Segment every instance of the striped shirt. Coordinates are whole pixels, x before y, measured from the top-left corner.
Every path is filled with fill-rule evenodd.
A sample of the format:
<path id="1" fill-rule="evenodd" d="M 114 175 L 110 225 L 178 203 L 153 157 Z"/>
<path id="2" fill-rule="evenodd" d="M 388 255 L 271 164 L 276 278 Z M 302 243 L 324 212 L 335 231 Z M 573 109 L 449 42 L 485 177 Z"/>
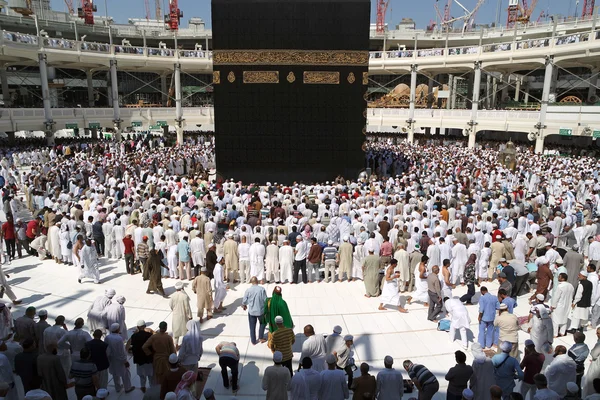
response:
<path id="1" fill-rule="evenodd" d="M 426 385 L 435 383 L 437 380 L 435 376 L 424 366 L 419 364 L 413 364 L 408 371 L 408 373 L 411 379 L 416 379 L 421 387 L 423 387 Z"/>
<path id="2" fill-rule="evenodd" d="M 323 251 L 324 259 L 327 260 L 336 260 L 337 250 L 335 247 L 329 246 L 327 247 L 325 247 Z"/>
<path id="3" fill-rule="evenodd" d="M 235 345 L 235 344 L 228 342 L 221 342 L 220 345 L 221 347 L 219 356 L 222 357 L 227 357 L 235 359 L 235 360 L 239 360 L 239 351 Z"/>
<path id="4" fill-rule="evenodd" d="M 75 381 L 76 386 L 81 387 L 88 387 L 93 385 L 92 376 L 98 372 L 96 365 L 90 361 L 74 361 L 71 368 L 70 373 L 73 377 Z"/>
<path id="5" fill-rule="evenodd" d="M 295 342 L 295 335 L 292 329 L 283 327 L 276 330 L 272 336 L 272 344 L 271 349 L 274 351 L 280 351 L 283 356 L 282 361 L 287 361 L 293 358 L 292 346 Z"/>

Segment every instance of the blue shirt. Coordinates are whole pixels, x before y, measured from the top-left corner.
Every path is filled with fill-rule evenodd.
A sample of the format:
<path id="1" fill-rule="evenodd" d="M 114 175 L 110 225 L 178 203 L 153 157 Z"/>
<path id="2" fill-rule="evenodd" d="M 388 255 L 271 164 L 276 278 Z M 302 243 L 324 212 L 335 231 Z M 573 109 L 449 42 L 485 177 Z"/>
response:
<path id="1" fill-rule="evenodd" d="M 501 353 L 492 357 L 492 363 L 494 366 L 494 373 L 496 380 L 496 384 L 502 389 L 503 395 L 507 395 L 512 392 L 515 386 L 515 379 L 522 380 L 524 376 L 524 373 L 520 366 L 518 361 L 514 358 L 505 353 Z"/>
<path id="2" fill-rule="evenodd" d="M 189 262 L 190 260 L 190 251 L 188 242 L 185 240 L 181 240 L 178 245 L 177 247 L 178 251 L 179 259 L 180 262 Z"/>
<path id="3" fill-rule="evenodd" d="M 479 302 L 479 312 L 483 314 L 482 317 L 482 321 L 491 322 L 495 320 L 496 311 L 499 307 L 499 302 L 497 298 L 488 292 L 484 295 L 480 297 Z"/>
<path id="4" fill-rule="evenodd" d="M 263 315 L 264 310 L 264 306 L 267 296 L 266 291 L 263 286 L 255 285 L 251 285 L 244 294 L 242 304 L 248 306 L 248 314 L 252 316 L 259 316 Z"/>
<path id="5" fill-rule="evenodd" d="M 515 306 L 516 306 L 516 300 L 510 297 L 506 297 L 502 302 L 502 304 L 506 304 L 508 308 L 508 312 L 512 314 Z"/>

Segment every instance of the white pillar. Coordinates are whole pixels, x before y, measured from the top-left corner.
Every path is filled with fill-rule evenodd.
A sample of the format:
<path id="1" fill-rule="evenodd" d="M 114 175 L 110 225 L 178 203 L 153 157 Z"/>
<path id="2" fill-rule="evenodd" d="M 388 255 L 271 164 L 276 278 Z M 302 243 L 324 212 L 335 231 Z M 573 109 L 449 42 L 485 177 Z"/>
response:
<path id="1" fill-rule="evenodd" d="M 589 102 L 592 97 L 596 96 L 597 91 L 596 87 L 598 86 L 599 80 L 599 69 L 597 68 L 593 68 L 589 71 L 591 72 L 591 77 L 589 81 L 590 86 L 589 87 L 588 92 L 588 96 L 586 100 Z"/>
<path id="2" fill-rule="evenodd" d="M 121 122 L 120 115 L 118 87 L 117 72 L 117 64 L 116 60 L 110 60 L 111 89 L 112 100 L 113 110 L 113 121 L 115 133 L 114 139 L 117 141 L 121 141 Z"/>
<path id="3" fill-rule="evenodd" d="M 87 82 L 88 90 L 88 104 L 90 108 L 93 108 L 95 105 L 94 86 L 93 85 L 93 71 L 91 70 L 87 70 L 86 73 Z"/>
<path id="4" fill-rule="evenodd" d="M 502 74 L 502 84 L 503 84 L 501 92 L 501 97 L 500 102 L 504 104 L 505 99 L 508 98 L 508 90 L 510 82 L 510 74 Z"/>
<path id="5" fill-rule="evenodd" d="M 176 114 L 177 140 L 177 145 L 182 145 L 184 140 L 183 133 L 183 118 L 182 103 L 181 80 L 181 75 L 180 77 L 181 69 L 181 65 L 177 62 L 174 67 L 175 98 L 176 110 Z"/>
<path id="6" fill-rule="evenodd" d="M 46 136 L 48 145 L 53 145 L 54 141 L 54 122 L 52 116 L 51 104 L 49 87 L 48 80 L 48 75 L 46 59 L 46 55 L 41 52 L 38 56 L 39 63 L 40 77 L 42 89 L 42 94 L 44 110 L 44 116 L 45 120 L 44 125 L 44 129 Z"/>
<path id="7" fill-rule="evenodd" d="M 543 153 L 544 145 L 544 133 L 547 110 L 549 102 L 549 99 L 553 76 L 554 75 L 553 64 L 553 57 L 550 56 L 546 58 L 546 64 L 542 97 L 541 107 L 540 112 L 539 121 L 537 127 L 539 135 L 536 140 L 535 149 L 535 153 L 538 154 Z"/>
<path id="8" fill-rule="evenodd" d="M 525 90 L 524 99 L 524 103 L 527 104 L 528 104 L 529 100 L 529 84 L 527 84 Z"/>
<path id="9" fill-rule="evenodd" d="M 496 77 L 493 78 L 492 91 L 492 107 L 494 110 L 497 106 L 497 98 L 498 86 L 498 82 Z"/>
<path id="10" fill-rule="evenodd" d="M 161 74 L 161 85 L 162 103 L 162 107 L 166 107 L 168 103 L 168 92 L 167 79 L 167 75 L 168 74 L 165 73 Z"/>
<path id="11" fill-rule="evenodd" d="M 448 79 L 448 96 L 446 104 L 447 105 L 446 109 L 452 109 L 452 100 L 454 89 L 454 76 L 451 74 L 449 74 Z"/>
<path id="12" fill-rule="evenodd" d="M 474 148 L 475 146 L 476 137 L 477 129 L 476 130 L 477 122 L 477 116 L 480 96 L 481 76 L 481 62 L 475 62 L 474 67 L 474 74 L 473 95 L 472 99 L 471 122 L 470 120 L 471 130 L 468 140 L 468 148 Z"/>
<path id="13" fill-rule="evenodd" d="M 433 109 L 433 89 L 434 81 L 433 76 L 429 76 L 428 84 L 427 103 L 427 108 L 431 109 L 432 107 Z"/>
<path id="14" fill-rule="evenodd" d="M 408 129 L 408 135 L 407 139 L 409 143 L 414 143 L 414 120 L 415 110 L 416 96 L 417 74 L 417 70 L 418 66 L 414 63 L 411 67 L 411 80 L 410 93 L 409 114 L 409 118 L 407 122 L 409 124 Z"/>
<path id="15" fill-rule="evenodd" d="M 522 78 L 517 76 L 515 88 L 515 92 L 514 101 L 517 102 L 518 102 L 520 97 L 521 84 Z"/>
<path id="16" fill-rule="evenodd" d="M 487 74 L 486 81 L 486 108 L 489 109 L 491 108 L 492 100 L 492 76 L 489 74 Z"/>
<path id="17" fill-rule="evenodd" d="M 9 108 L 11 105 L 11 101 L 9 87 L 7 73 L 6 68 L 3 64 L 1 67 L 0 65 L 0 77 L 3 99 L 5 108 Z"/>

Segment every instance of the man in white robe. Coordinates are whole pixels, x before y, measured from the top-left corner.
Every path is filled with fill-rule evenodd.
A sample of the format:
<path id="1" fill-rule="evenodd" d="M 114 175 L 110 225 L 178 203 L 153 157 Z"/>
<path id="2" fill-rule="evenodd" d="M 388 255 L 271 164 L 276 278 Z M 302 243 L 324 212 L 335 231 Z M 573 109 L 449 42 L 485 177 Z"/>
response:
<path id="1" fill-rule="evenodd" d="M 469 329 L 470 323 L 470 318 L 467 309 L 460 299 L 456 298 L 450 298 L 444 303 L 451 320 L 449 334 L 451 342 L 454 342 L 455 338 L 456 330 L 460 331 L 462 349 L 467 349 L 468 345 L 467 336 L 467 329 Z"/>
<path id="2" fill-rule="evenodd" d="M 112 298 L 116 295 L 116 291 L 111 288 L 105 291 L 105 295 L 97 297 L 94 301 L 90 307 L 87 314 L 88 320 L 87 324 L 91 332 L 95 331 L 97 329 L 104 331 L 107 329 L 107 324 L 106 319 L 105 310 L 112 302 Z"/>
<path id="3" fill-rule="evenodd" d="M 118 323 L 120 327 L 120 332 L 123 339 L 125 341 L 128 339 L 126 323 L 125 324 L 126 314 L 124 304 L 126 300 L 124 296 L 119 295 L 115 297 L 115 302 L 114 302 L 106 307 L 105 312 L 106 320 L 109 327 L 113 324 Z"/>
<path id="4" fill-rule="evenodd" d="M 428 270 L 431 271 L 432 267 L 436 265 L 441 267 L 442 260 L 440 257 L 441 255 L 439 247 L 433 240 L 429 240 L 429 245 L 427 249 L 427 255 L 429 259 L 427 266 Z"/>
<path id="5" fill-rule="evenodd" d="M 113 377 L 114 386 L 117 392 L 120 392 L 122 387 L 121 382 L 122 380 L 125 393 L 129 393 L 136 388 L 131 385 L 131 377 L 128 360 L 128 356 L 125 350 L 123 339 L 119 332 L 121 326 L 117 323 L 115 323 L 110 326 L 110 333 L 104 340 L 108 346 L 107 350 L 107 354 L 109 362 L 109 371 Z"/>
<path id="6" fill-rule="evenodd" d="M 349 391 L 344 371 L 340 369 L 337 369 L 337 358 L 332 354 L 328 354 L 326 360 L 328 368 L 320 372 L 321 380 L 321 386 L 319 392 L 319 399 L 338 400 L 349 399 Z"/>
<path id="7" fill-rule="evenodd" d="M 225 262 L 225 258 L 223 256 L 219 256 L 213 272 L 214 276 L 214 286 L 215 290 L 213 303 L 214 305 L 214 313 L 219 312 L 223 310 L 222 303 L 226 296 L 226 292 L 228 288 L 226 284 L 223 279 L 223 274 Z"/>
<path id="8" fill-rule="evenodd" d="M 286 239 L 283 243 L 283 246 L 279 250 L 279 258 L 278 256 L 280 267 L 280 279 L 282 283 L 286 281 L 292 282 L 293 274 L 294 253 L 294 249 L 290 246 L 290 241 Z"/>
<path id="9" fill-rule="evenodd" d="M 48 235 L 47 248 L 55 261 L 59 264 L 62 257 L 60 249 L 60 224 L 55 224 L 48 229 Z"/>
<path id="10" fill-rule="evenodd" d="M 302 345 L 302 349 L 300 359 L 300 363 L 305 357 L 309 357 L 312 361 L 312 369 L 319 372 L 325 369 L 325 358 L 327 354 L 327 348 L 324 336 L 320 334 L 316 334 L 312 325 L 308 325 L 304 327 L 304 334 L 307 338 Z"/>
<path id="11" fill-rule="evenodd" d="M 80 274 L 78 280 L 79 283 L 82 283 L 82 279 L 88 278 L 93 279 L 95 284 L 99 284 L 100 279 L 98 265 L 98 258 L 95 246 L 92 244 L 91 239 L 87 238 L 86 237 L 85 244 L 80 252 L 81 263 Z"/>
<path id="12" fill-rule="evenodd" d="M 107 258 L 114 258 L 115 252 L 114 246 L 113 229 L 113 225 L 109 221 L 105 221 L 102 225 L 102 229 L 104 237 L 104 253 Z"/>
<path id="13" fill-rule="evenodd" d="M 451 252 L 452 256 L 450 268 L 452 273 L 451 283 L 455 284 L 464 281 L 463 276 L 465 265 L 468 259 L 466 246 L 463 244 L 458 242 L 457 238 L 453 238 L 454 245 Z"/>
<path id="14" fill-rule="evenodd" d="M 280 282 L 279 263 L 279 249 L 276 243 L 276 241 L 272 241 L 266 248 L 266 278 L 267 282 L 274 283 L 272 282 L 278 283 Z"/>
<path id="15" fill-rule="evenodd" d="M 249 255 L 250 261 L 250 275 L 256 277 L 263 285 L 264 281 L 264 267 L 265 249 L 264 245 L 260 243 L 260 238 L 256 238 L 254 243 L 250 247 Z"/>
<path id="16" fill-rule="evenodd" d="M 65 376 L 69 376 L 71 365 L 71 356 L 70 351 L 59 346 L 58 344 L 62 338 L 67 332 L 64 316 L 60 315 L 55 319 L 55 325 L 51 326 L 44 330 L 43 336 L 44 344 L 47 349 L 51 346 L 56 346 L 57 350 L 57 355 L 59 356 L 62 368 L 65 372 Z"/>
<path id="17" fill-rule="evenodd" d="M 125 228 L 121 225 L 121 221 L 117 220 L 114 225 L 112 229 L 112 235 L 114 243 L 115 244 L 113 258 L 120 259 L 124 256 L 124 245 L 123 240 L 125 236 Z"/>
<path id="18" fill-rule="evenodd" d="M 567 274 L 561 273 L 558 277 L 558 285 L 552 297 L 551 306 L 552 311 L 551 318 L 552 318 L 554 331 L 553 332 L 553 337 L 564 336 L 566 333 L 567 325 L 569 314 L 571 310 L 572 300 L 574 296 L 574 288 L 567 280 Z"/>
<path id="19" fill-rule="evenodd" d="M 394 254 L 394 259 L 396 259 L 398 263 L 397 264 L 396 271 L 400 272 L 400 277 L 398 283 L 399 290 L 403 293 L 406 289 L 406 284 L 410 283 L 410 260 L 409 253 L 404 249 L 404 245 L 400 244 L 399 243 L 398 248 Z M 430 244 L 430 248 L 432 247 Z M 429 249 L 428 247 L 428 253 Z"/>
<path id="20" fill-rule="evenodd" d="M 205 266 L 206 253 L 204 241 L 201 236 L 202 235 L 198 235 L 191 240 L 189 244 L 193 267 L 199 266 L 201 267 Z M 200 271 L 196 271 L 196 275 L 198 275 Z"/>

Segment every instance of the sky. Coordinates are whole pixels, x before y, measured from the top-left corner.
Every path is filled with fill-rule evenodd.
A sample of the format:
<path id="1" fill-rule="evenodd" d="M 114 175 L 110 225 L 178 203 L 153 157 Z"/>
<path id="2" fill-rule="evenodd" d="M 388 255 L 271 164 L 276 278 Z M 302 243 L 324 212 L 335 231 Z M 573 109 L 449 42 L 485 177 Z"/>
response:
<path id="1" fill-rule="evenodd" d="M 402 18 L 409 17 L 416 21 L 417 28 L 424 29 L 430 21 L 436 19 L 436 14 L 434 6 L 437 0 L 423 0 L 416 2 L 412 0 L 390 0 L 386 17 L 386 21 L 392 29 Z M 105 15 L 105 4 L 108 11 L 108 15 L 113 17 L 117 23 L 127 23 L 127 18 L 145 18 L 145 0 L 95 0 L 100 15 Z M 574 16 L 578 2 L 577 14 L 581 15 L 581 8 L 585 0 L 538 0 L 537 5 L 532 15 L 532 20 L 537 20 L 542 11 L 547 11 L 549 15 Z M 182 11 L 184 16 L 182 25 L 187 27 L 187 22 L 190 17 L 201 17 L 210 28 L 210 0 L 179 0 L 179 7 Z M 506 23 L 506 10 L 509 0 L 484 0 L 476 16 L 476 23 L 480 24 L 493 23 L 496 19 L 498 5 L 501 1 L 501 13 L 500 20 L 502 25 Z M 64 0 L 51 0 L 51 5 L 53 9 L 66 12 L 66 6 Z M 468 9 L 472 9 L 476 5 L 478 0 L 457 0 Z M 462 15 L 460 7 L 455 3 L 451 6 L 451 16 L 456 17 Z M 374 24 L 376 17 L 376 0 L 371 0 L 371 20 Z M 151 15 L 155 15 L 154 8 L 155 0 L 146 0 L 150 3 Z M 442 13 L 447 0 L 439 0 L 439 7 Z M 169 0 L 159 0 L 163 5 L 163 12 Z M 536 0 L 527 0 L 529 5 Z M 74 5 L 81 0 L 73 0 Z"/>

